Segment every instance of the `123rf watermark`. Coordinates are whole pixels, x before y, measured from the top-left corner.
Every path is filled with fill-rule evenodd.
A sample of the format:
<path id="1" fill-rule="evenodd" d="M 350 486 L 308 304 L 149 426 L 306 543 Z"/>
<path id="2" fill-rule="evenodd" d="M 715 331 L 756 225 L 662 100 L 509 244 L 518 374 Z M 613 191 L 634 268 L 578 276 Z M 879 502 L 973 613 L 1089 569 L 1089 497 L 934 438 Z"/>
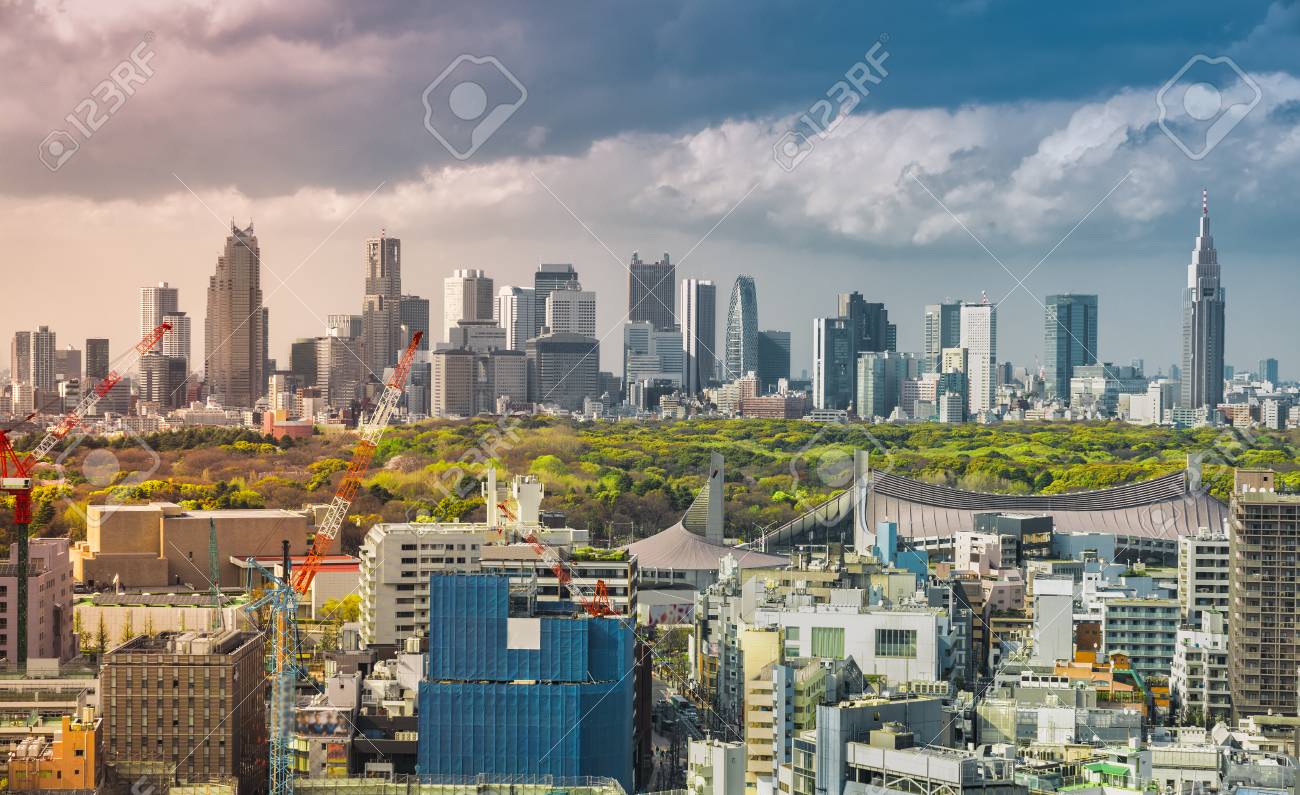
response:
<path id="1" fill-rule="evenodd" d="M 150 31 L 132 50 L 128 57 L 111 69 L 108 77 L 97 84 L 64 118 L 70 128 L 53 130 L 38 144 L 38 157 L 42 164 L 52 172 L 57 171 L 71 159 L 85 141 L 89 141 L 126 103 L 154 74 L 151 62 L 155 54 L 152 49 L 154 34 Z"/>
<path id="2" fill-rule="evenodd" d="M 890 73 L 884 64 L 891 54 L 884 48 L 889 39 L 888 34 L 882 34 L 859 61 L 844 72 L 844 79 L 836 82 L 826 91 L 825 98 L 815 101 L 773 145 L 773 156 L 778 165 L 787 172 L 792 171 L 811 153 L 816 143 L 826 138 L 838 128 L 858 104 L 869 95 L 874 87 L 880 85 Z"/>

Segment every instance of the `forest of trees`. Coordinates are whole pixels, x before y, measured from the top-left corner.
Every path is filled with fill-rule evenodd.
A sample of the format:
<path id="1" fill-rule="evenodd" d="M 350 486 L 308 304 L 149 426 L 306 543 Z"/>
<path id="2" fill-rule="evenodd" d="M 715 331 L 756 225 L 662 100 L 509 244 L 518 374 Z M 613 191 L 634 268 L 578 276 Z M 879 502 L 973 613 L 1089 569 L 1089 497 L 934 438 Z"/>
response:
<path id="1" fill-rule="evenodd" d="M 1300 488 L 1300 446 L 1295 433 L 1129 426 L 1121 423 L 1009 423 L 997 425 L 826 425 L 784 420 L 704 420 L 634 423 L 582 423 L 558 418 L 482 419 L 427 422 L 391 428 L 384 437 L 344 533 L 343 548 L 354 548 L 368 527 L 378 521 L 481 519 L 484 514 L 478 483 L 492 465 L 502 478 L 530 472 L 546 483 L 545 509 L 565 512 L 571 524 L 620 543 L 658 531 L 678 520 L 702 483 L 710 452 L 725 456 L 728 532 L 750 538 L 763 528 L 790 519 L 844 487 L 853 450 L 868 450 L 873 468 L 971 490 L 1004 493 L 1055 493 L 1109 487 L 1180 471 L 1190 453 L 1206 453 L 1206 479 L 1216 496 L 1227 499 L 1231 466 L 1267 466 L 1278 470 L 1284 487 Z M 337 433 L 278 442 L 246 429 L 190 428 L 137 439 L 85 439 L 58 470 L 45 468 L 34 497 L 37 532 L 83 538 L 86 503 L 168 500 L 189 508 L 295 507 L 328 501 L 349 460 L 355 436 Z M 81 463 L 96 450 L 108 450 L 115 465 L 107 481 L 98 467 L 89 481 Z M 0 529 L 12 526 L 12 505 L 0 499 Z"/>

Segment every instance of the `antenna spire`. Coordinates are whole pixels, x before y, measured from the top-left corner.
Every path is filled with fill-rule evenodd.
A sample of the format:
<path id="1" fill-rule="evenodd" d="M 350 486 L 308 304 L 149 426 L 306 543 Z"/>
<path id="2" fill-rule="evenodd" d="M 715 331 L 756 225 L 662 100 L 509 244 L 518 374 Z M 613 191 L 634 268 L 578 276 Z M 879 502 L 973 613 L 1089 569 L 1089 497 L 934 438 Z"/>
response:
<path id="1" fill-rule="evenodd" d="M 1208 189 L 1203 189 L 1202 206 L 1203 216 L 1208 217 Z"/>

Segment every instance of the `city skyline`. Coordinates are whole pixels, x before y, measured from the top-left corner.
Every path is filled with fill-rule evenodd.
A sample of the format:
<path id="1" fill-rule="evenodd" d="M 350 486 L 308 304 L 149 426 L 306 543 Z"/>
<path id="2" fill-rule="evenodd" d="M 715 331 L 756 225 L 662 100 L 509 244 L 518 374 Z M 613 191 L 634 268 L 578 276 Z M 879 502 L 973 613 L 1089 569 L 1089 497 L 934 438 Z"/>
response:
<path id="1" fill-rule="evenodd" d="M 1098 293 L 1108 312 L 1099 347 L 1138 358 L 1162 368 L 1180 358 L 1178 339 L 1134 332 L 1179 324 L 1178 297 L 1151 301 L 1183 267 L 1184 213 L 1201 187 L 1217 186 L 1216 222 L 1234 243 L 1234 297 L 1257 307 L 1230 336 L 1226 360 L 1244 367 L 1259 357 L 1247 344 L 1286 311 L 1285 290 L 1264 290 L 1263 284 L 1297 285 L 1286 238 L 1291 150 L 1262 144 L 1285 137 L 1291 127 L 1283 110 L 1300 92 L 1286 47 L 1296 10 L 1262 5 L 1239 10 L 1229 26 L 1218 10 L 1193 14 L 1196 47 L 1233 54 L 1264 88 L 1262 103 L 1207 159 L 1189 161 L 1157 128 L 1154 94 L 1188 57 L 1189 44 L 1172 34 L 1097 71 L 963 83 L 963 92 L 925 82 L 927 43 L 914 42 L 921 22 L 901 10 L 853 18 L 788 19 L 759 13 L 748 32 L 760 43 L 781 22 L 803 36 L 830 32 L 835 46 L 803 60 L 764 97 L 751 89 L 686 119 L 604 118 L 585 132 L 540 115 L 546 102 L 533 102 L 468 164 L 454 163 L 420 125 L 418 94 L 437 69 L 415 81 L 413 93 L 375 134 L 394 138 L 405 171 L 363 157 L 331 159 L 335 172 L 281 153 L 279 142 L 263 139 L 240 167 L 215 176 L 191 155 L 143 169 L 136 182 L 107 179 L 123 163 L 140 163 L 128 146 L 139 124 L 175 136 L 159 112 L 175 116 L 177 74 L 208 57 L 210 44 L 179 30 L 179 18 L 159 12 L 156 30 L 173 42 L 171 72 L 161 69 L 105 131 L 53 175 L 26 153 L 0 209 L 36 202 L 41 212 L 0 213 L 0 235 L 37 254 L 30 295 L 53 294 L 68 273 L 94 278 L 108 303 L 124 304 L 139 286 L 165 280 L 196 297 L 209 239 L 230 216 L 261 219 L 273 358 L 285 357 L 290 340 L 319 333 L 321 318 L 353 304 L 356 246 L 384 225 L 403 236 L 409 254 L 404 280 L 413 294 L 437 297 L 441 280 L 458 267 L 483 268 L 500 284 L 528 285 L 537 262 L 573 261 L 601 302 L 599 329 L 618 329 L 631 251 L 672 251 L 679 276 L 729 284 L 740 271 L 754 274 L 762 290 L 788 297 L 765 315 L 766 324 L 793 330 L 794 372 L 810 368 L 807 319 L 826 313 L 800 278 L 810 272 L 832 292 L 858 291 L 891 307 L 900 329 L 899 350 L 923 350 L 914 316 L 946 294 L 971 300 L 985 289 L 1002 307 L 1005 359 L 1031 361 L 1042 313 L 925 190 L 929 189 L 1019 277 L 1086 217 L 1025 285 L 1036 294 Z M 891 34 L 891 75 L 855 111 L 854 131 L 826 140 L 789 176 L 759 157 L 758 140 L 815 100 L 866 47 L 837 29 L 866 27 Z M 89 311 L 83 296 L 68 296 L 59 332 L 70 340 L 109 335 L 118 351 L 132 342 L 129 312 Z M 56 122 L 84 88 L 72 85 L 50 97 L 22 97 L 31 118 Z M 527 62 L 511 64 L 534 97 L 552 98 L 558 90 L 546 68 Z M 965 18 L 943 15 L 931 22 L 943 31 L 996 25 L 1005 11 L 973 8 Z M 127 15 L 107 11 L 103 36 L 128 53 L 140 34 Z M 0 328 L 2 337 L 55 320 L 38 316 L 38 301 L 24 301 Z M 47 43 L 56 55 L 91 34 L 83 21 L 67 18 L 65 41 Z M 339 9 L 359 29 L 385 31 L 382 12 Z M 51 219 L 78 225 L 83 234 L 48 247 Z M 306 101 L 294 75 L 280 89 L 288 108 Z M 491 40 L 492 24 L 470 24 L 464 46 Z M 881 163 L 865 154 L 895 140 L 900 151 Z M 349 37 L 329 53 L 338 59 L 365 45 Z M 691 148 L 708 146 L 717 162 L 699 163 Z M 1284 374 L 1300 362 L 1285 351 L 1276 353 Z M 594 74 L 598 90 L 620 87 L 612 76 Z M 532 133 L 518 164 L 504 156 Z M 240 9 L 228 24 L 257 20 L 256 11 Z M 601 368 L 613 370 L 619 358 L 607 346 Z M 323 124 L 306 131 L 313 138 L 338 135 Z M 347 144 L 330 139 L 330 151 L 361 146 L 365 136 Z M 1081 45 L 1046 34 L 1063 53 Z M 716 21 L 713 11 L 699 11 L 696 27 Z M 710 58 L 711 66 L 732 65 L 723 51 Z M 1098 115 L 1108 122 L 1092 131 L 1083 122 Z M 692 44 L 696 26 L 676 31 Z M 992 37 L 1019 40 L 1020 28 Z M 973 56 L 986 46 L 966 37 Z M 126 241 L 150 240 L 146 252 Z"/>

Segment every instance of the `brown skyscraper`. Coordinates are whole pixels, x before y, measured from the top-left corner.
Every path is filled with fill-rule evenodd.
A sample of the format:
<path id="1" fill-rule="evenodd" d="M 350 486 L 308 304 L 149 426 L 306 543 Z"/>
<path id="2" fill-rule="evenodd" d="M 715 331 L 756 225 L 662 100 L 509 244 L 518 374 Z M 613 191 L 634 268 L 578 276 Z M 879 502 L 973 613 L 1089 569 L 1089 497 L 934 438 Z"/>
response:
<path id="1" fill-rule="evenodd" d="M 401 338 L 401 239 L 386 236 L 382 231 L 380 237 L 366 240 L 365 275 L 365 292 L 362 311 L 362 357 L 364 361 L 362 380 L 383 380 L 385 368 L 395 365 L 400 351 L 406 343 Z"/>
<path id="2" fill-rule="evenodd" d="M 210 277 L 205 325 L 205 367 L 208 392 L 227 407 L 252 407 L 266 389 L 267 315 L 260 284 L 260 249 L 251 222 L 247 230 L 232 226 L 223 254 L 218 258 L 215 275 Z"/>

